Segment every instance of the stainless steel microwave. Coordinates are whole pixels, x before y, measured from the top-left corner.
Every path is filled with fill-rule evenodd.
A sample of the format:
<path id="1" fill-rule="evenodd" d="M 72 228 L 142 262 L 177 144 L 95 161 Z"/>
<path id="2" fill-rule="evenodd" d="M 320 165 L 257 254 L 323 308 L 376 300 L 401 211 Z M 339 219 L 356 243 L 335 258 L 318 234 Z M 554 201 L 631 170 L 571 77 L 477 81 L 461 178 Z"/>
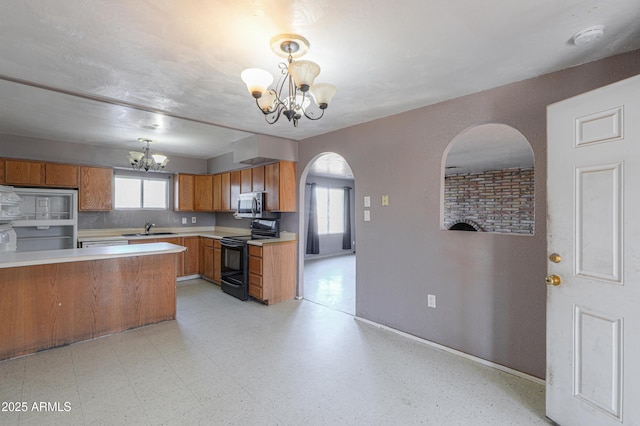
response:
<path id="1" fill-rule="evenodd" d="M 235 216 L 242 218 L 278 218 L 280 214 L 266 211 L 266 198 L 267 194 L 264 192 L 251 192 L 249 193 L 243 193 L 239 195 L 238 204 L 236 210 Z"/>

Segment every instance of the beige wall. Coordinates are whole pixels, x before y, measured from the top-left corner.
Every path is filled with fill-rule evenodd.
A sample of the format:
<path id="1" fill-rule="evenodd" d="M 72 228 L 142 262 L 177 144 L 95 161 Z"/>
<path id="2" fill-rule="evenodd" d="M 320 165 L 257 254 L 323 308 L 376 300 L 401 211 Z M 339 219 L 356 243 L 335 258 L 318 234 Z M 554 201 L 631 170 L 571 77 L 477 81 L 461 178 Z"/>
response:
<path id="1" fill-rule="evenodd" d="M 411 111 L 305 140 L 300 143 L 298 174 L 302 174 L 310 161 L 323 152 L 336 152 L 347 160 L 355 176 L 357 247 L 357 289 L 356 312 L 359 316 L 541 378 L 545 377 L 546 229 L 546 105 L 640 73 L 640 50 L 626 54 Z M 465 232 L 441 231 L 441 200 L 442 156 L 449 142 L 466 128 L 485 123 L 504 123 L 520 131 L 532 145 L 535 159 L 535 236 L 521 236 Z M 371 221 L 364 223 L 362 198 L 366 195 L 372 196 Z M 427 309 L 427 294 L 437 295 L 437 309 Z M 379 201 L 382 194 L 389 194 L 390 206 L 382 207 Z M 300 244 L 304 248 L 304 234 Z"/>

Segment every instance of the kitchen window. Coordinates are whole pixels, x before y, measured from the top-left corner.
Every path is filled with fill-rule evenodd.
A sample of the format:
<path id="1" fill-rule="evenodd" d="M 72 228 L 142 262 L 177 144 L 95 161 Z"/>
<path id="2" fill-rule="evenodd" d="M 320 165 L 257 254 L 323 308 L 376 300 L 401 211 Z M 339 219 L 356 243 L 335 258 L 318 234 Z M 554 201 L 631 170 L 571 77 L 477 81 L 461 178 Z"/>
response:
<path id="1" fill-rule="evenodd" d="M 316 188 L 317 204 L 318 235 L 337 234 L 342 234 L 344 231 L 344 188 L 337 188 L 321 187 L 319 186 Z"/>
<path id="2" fill-rule="evenodd" d="M 167 178 L 155 178 L 131 176 L 115 176 L 115 209 L 142 209 L 167 210 L 169 202 L 169 187 Z"/>

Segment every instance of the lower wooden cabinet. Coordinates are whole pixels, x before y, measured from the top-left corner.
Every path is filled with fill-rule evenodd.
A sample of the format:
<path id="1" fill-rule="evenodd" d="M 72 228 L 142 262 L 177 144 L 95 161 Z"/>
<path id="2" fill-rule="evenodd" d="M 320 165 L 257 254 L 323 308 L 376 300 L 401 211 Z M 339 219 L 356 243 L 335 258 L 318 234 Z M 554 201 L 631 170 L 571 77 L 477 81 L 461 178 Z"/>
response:
<path id="1" fill-rule="evenodd" d="M 182 276 L 199 275 L 199 243 L 200 237 L 196 236 L 191 237 L 182 237 L 182 245 L 188 249 L 184 253 L 184 263 L 183 267 Z"/>
<path id="2" fill-rule="evenodd" d="M 220 240 L 214 240 L 213 249 L 213 276 L 214 281 L 220 283 L 221 279 L 221 252 L 222 252 Z"/>
<path id="3" fill-rule="evenodd" d="M 249 245 L 249 295 L 269 305 L 294 298 L 296 291 L 296 241 L 267 244 L 261 246 Z"/>
<path id="4" fill-rule="evenodd" d="M 150 243 L 165 242 L 177 245 L 183 245 L 184 238 L 178 237 L 174 237 L 170 238 L 146 238 L 142 239 L 128 240 L 128 244 L 143 244 Z M 176 258 L 176 265 L 177 277 L 188 275 L 184 273 L 185 257 L 185 252 L 181 252 Z M 195 253 L 195 256 L 199 256 L 198 255 L 197 245 L 196 249 L 191 251 Z"/>
<path id="5" fill-rule="evenodd" d="M 214 256 L 213 239 L 209 238 L 201 238 L 202 256 L 202 264 L 200 269 L 200 273 L 203 278 L 210 280 L 214 280 L 214 275 L 213 273 L 214 269 L 213 265 L 214 261 Z"/>

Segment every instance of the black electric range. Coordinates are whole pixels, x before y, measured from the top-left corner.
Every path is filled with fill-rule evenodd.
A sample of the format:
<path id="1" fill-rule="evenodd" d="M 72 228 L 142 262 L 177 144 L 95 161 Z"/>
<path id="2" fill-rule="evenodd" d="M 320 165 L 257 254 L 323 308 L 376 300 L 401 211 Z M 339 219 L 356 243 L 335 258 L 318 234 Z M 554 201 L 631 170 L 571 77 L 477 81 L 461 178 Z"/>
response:
<path id="1" fill-rule="evenodd" d="M 248 249 L 247 245 L 248 241 L 259 239 L 279 238 L 279 224 L 277 220 L 257 219 L 253 219 L 250 226 L 251 231 L 250 235 L 226 237 L 221 239 L 221 287 L 224 292 L 244 301 L 249 299 L 248 288 Z"/>

